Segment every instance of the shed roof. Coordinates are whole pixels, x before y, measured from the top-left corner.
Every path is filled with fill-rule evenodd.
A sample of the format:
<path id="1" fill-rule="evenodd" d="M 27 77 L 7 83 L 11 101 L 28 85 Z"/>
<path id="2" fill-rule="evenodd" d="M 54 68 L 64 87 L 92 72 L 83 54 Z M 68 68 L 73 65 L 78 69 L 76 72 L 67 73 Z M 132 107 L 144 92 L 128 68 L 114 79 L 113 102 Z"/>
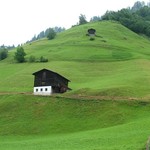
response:
<path id="1" fill-rule="evenodd" d="M 42 69 L 38 71 L 33 73 L 32 75 L 36 75 L 35 76 L 40 73 L 46 71 L 56 75 L 68 81 L 69 83 L 70 81 L 70 80 L 57 73 L 50 70 L 43 68 L 45 69 Z"/>
<path id="2" fill-rule="evenodd" d="M 88 33 L 93 34 L 95 34 L 96 30 L 92 28 L 90 28 L 89 30 L 88 28 Z"/>

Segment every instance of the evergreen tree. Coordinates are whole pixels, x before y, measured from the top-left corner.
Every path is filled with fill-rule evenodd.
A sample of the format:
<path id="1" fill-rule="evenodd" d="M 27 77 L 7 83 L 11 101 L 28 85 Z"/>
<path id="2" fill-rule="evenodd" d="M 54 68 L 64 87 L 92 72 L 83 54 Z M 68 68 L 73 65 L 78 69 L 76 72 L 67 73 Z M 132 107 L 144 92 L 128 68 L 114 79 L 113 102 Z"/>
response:
<path id="1" fill-rule="evenodd" d="M 36 40 L 37 38 L 35 34 L 34 36 L 31 40 L 31 42 Z"/>
<path id="2" fill-rule="evenodd" d="M 142 2 L 138 1 L 134 3 L 134 5 L 131 10 L 134 12 L 135 12 L 145 6 L 145 2 L 143 0 Z"/>
<path id="3" fill-rule="evenodd" d="M 49 28 L 49 32 L 47 36 L 48 39 L 51 40 L 55 38 L 56 34 L 56 33 L 53 28 Z"/>
<path id="4" fill-rule="evenodd" d="M 79 25 L 86 24 L 87 23 L 86 16 L 82 14 L 80 14 L 79 19 Z"/>
<path id="5" fill-rule="evenodd" d="M 45 37 L 47 37 L 49 33 L 49 29 L 48 27 L 45 31 Z"/>
<path id="6" fill-rule="evenodd" d="M 65 28 L 57 27 L 58 26 L 54 27 L 54 31 L 57 33 L 64 31 L 65 31 Z"/>
<path id="7" fill-rule="evenodd" d="M 150 21 L 150 7 L 146 6 L 142 7 L 140 10 L 139 9 L 136 13 L 140 16 L 145 20 L 146 20 Z"/>
<path id="8" fill-rule="evenodd" d="M 97 16 L 95 16 L 91 18 L 90 21 L 91 22 L 100 21 L 101 19 L 101 17 Z"/>
<path id="9" fill-rule="evenodd" d="M 4 48 L 3 48 L 1 49 L 0 50 L 0 60 L 2 60 L 6 58 L 7 58 L 8 54 L 8 50 Z"/>

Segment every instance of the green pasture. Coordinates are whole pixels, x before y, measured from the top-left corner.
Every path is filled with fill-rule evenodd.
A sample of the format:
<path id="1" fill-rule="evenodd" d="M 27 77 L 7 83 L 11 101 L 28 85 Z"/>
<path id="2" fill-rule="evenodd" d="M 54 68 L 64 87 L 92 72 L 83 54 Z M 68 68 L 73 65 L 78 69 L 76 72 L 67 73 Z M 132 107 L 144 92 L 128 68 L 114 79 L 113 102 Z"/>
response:
<path id="1" fill-rule="evenodd" d="M 32 150 L 51 149 L 56 150 L 60 149 L 64 150 L 71 149 L 92 150 L 96 149 L 101 150 L 105 149 L 114 150 L 141 149 L 141 150 L 145 147 L 147 139 L 149 135 L 150 129 L 149 127 L 150 123 L 149 113 L 150 109 L 150 102 L 132 101 L 110 101 L 88 100 L 67 99 L 63 98 L 51 97 L 42 97 L 22 95 L 0 95 L 0 143 L 1 150 Z"/>
<path id="2" fill-rule="evenodd" d="M 0 149 L 3 150 L 82 150 L 143 150 L 150 135 L 150 119 L 149 115 L 150 107 L 150 47 L 150 43 L 149 39 L 138 35 L 116 22 L 106 21 L 91 23 L 74 27 L 58 34 L 54 40 L 42 39 L 29 44 L 24 44 L 23 47 L 26 53 L 26 63 L 15 63 L 14 56 L 16 49 L 9 51 L 8 58 L 0 62 Z M 50 97 L 32 96 L 33 88 L 33 83 L 34 77 L 32 73 L 44 68 L 49 69 L 62 75 L 70 80 L 69 86 L 72 90 L 64 94 L 57 94 Z M 86 35 L 89 28 L 96 28 L 96 35 L 95 40 L 91 41 Z M 49 60 L 47 63 L 41 63 L 37 61 L 42 55 Z M 29 56 L 35 56 L 37 62 L 31 63 L 28 62 Z"/>
<path id="3" fill-rule="evenodd" d="M 149 98 L 150 69 L 149 68 L 150 44 L 149 40 L 145 38 L 134 33 L 118 23 L 106 21 L 101 21 L 103 22 L 90 23 L 81 26 L 77 26 L 58 34 L 54 40 L 50 40 L 44 39 L 28 44 L 23 45 L 26 55 L 27 62 L 30 56 L 35 56 L 37 61 L 42 55 L 50 61 L 47 63 L 41 63 L 37 62 L 33 63 L 26 62 L 26 63 L 19 64 L 14 61 L 14 54 L 15 50 L 9 51 L 9 57 L 5 60 L 0 62 L 0 68 L 1 72 L 0 77 L 1 86 L 0 87 L 0 91 L 5 92 L 32 92 L 33 84 L 33 78 L 32 73 L 41 69 L 46 68 L 63 75 L 72 81 L 69 85 L 72 89 L 71 94 L 75 94 L 107 96 L 140 97 L 138 98 L 144 97 Z M 91 28 L 96 28 L 96 36 L 94 41 L 90 41 L 88 36 L 86 36 L 87 30 L 87 29 Z"/>
<path id="4" fill-rule="evenodd" d="M 70 61 L 72 62 L 66 61 L 54 61 L 46 63 L 32 63 L 14 64 L 10 64 L 0 63 L 0 67 L 2 71 L 0 75 L 0 79 L 1 83 L 0 90 L 2 92 L 28 92 L 32 93 L 33 89 L 33 85 L 34 77 L 32 73 L 41 69 L 46 68 L 54 71 L 59 73 L 64 76 L 70 80 L 69 87 L 73 90 L 67 94 L 75 94 L 103 96 L 117 96 L 128 97 L 143 98 L 141 97 L 149 98 L 149 94 L 150 86 L 149 87 L 150 80 L 149 76 L 150 76 L 149 60 L 140 59 L 132 59 L 134 60 L 111 62 L 78 62 Z"/>

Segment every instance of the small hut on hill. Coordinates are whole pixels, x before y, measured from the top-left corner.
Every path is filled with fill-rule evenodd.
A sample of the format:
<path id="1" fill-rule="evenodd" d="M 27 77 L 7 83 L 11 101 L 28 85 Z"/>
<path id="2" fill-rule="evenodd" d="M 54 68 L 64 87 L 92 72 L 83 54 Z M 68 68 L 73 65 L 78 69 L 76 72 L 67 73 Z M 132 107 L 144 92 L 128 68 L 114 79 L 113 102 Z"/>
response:
<path id="1" fill-rule="evenodd" d="M 88 34 L 90 37 L 94 37 L 96 32 L 96 30 L 92 28 L 88 29 Z"/>

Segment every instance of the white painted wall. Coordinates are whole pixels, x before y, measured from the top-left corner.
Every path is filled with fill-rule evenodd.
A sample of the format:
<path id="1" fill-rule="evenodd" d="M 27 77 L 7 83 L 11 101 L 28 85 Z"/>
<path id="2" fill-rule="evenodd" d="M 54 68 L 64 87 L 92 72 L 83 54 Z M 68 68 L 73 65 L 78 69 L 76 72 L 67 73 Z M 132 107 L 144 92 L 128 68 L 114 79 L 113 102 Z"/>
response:
<path id="1" fill-rule="evenodd" d="M 51 95 L 52 93 L 52 87 L 50 86 L 43 86 L 39 87 L 34 87 L 33 91 L 34 89 L 33 93 L 34 91 L 34 95 Z"/>

